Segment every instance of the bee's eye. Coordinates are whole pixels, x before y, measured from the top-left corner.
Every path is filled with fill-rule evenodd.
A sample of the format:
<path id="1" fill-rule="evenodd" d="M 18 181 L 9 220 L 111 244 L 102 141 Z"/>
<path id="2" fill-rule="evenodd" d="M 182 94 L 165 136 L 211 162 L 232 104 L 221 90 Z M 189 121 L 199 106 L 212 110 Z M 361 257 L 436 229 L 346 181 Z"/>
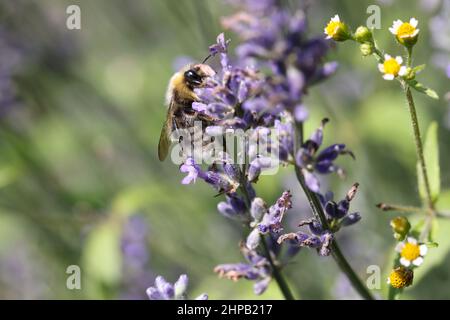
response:
<path id="1" fill-rule="evenodd" d="M 187 70 L 184 75 L 188 82 L 190 82 L 196 84 L 200 84 L 202 79 L 197 73 L 192 70 Z"/>

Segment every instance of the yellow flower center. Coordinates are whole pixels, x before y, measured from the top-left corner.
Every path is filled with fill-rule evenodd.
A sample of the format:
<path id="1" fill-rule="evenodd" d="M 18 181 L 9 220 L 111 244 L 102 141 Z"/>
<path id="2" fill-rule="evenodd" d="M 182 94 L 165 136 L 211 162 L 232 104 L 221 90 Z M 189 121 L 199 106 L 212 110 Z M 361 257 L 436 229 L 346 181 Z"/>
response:
<path id="1" fill-rule="evenodd" d="M 410 243 L 406 243 L 401 252 L 401 256 L 406 259 L 410 261 L 412 261 L 419 257 L 420 255 L 420 250 L 419 245 Z"/>
<path id="2" fill-rule="evenodd" d="M 413 281 L 413 271 L 409 269 L 407 269 L 403 267 L 399 267 L 395 269 L 394 269 L 389 276 L 390 283 L 392 287 L 397 288 L 397 289 L 406 287 L 411 285 Z"/>
<path id="3" fill-rule="evenodd" d="M 397 37 L 402 38 L 411 37 L 414 32 L 417 29 L 410 24 L 411 23 L 405 22 L 398 28 L 397 33 Z"/>
<path id="4" fill-rule="evenodd" d="M 391 59 L 386 60 L 383 65 L 384 65 L 384 70 L 386 74 L 391 74 L 395 76 L 397 76 L 400 70 L 400 64 L 393 58 L 389 58 Z"/>
<path id="5" fill-rule="evenodd" d="M 335 34 L 339 28 L 343 28 L 343 23 L 341 22 L 336 21 L 332 21 L 330 22 L 329 22 L 326 28 L 326 33 L 330 36 L 336 35 Z"/>

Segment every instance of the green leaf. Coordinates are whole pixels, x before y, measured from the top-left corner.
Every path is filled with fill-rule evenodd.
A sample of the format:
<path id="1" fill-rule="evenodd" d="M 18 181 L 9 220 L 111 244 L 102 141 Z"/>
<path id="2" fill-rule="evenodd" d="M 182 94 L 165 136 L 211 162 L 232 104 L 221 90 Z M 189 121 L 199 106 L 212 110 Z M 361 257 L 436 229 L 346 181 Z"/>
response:
<path id="1" fill-rule="evenodd" d="M 434 99 L 439 99 L 439 97 L 437 93 L 433 90 L 416 81 L 417 80 L 407 80 L 407 82 L 412 88 L 421 93 L 425 94 L 430 97 Z"/>
<path id="2" fill-rule="evenodd" d="M 427 170 L 429 182 L 430 187 L 431 199 L 433 203 L 437 201 L 440 193 L 440 173 L 439 158 L 438 133 L 438 126 L 436 122 L 432 122 L 428 128 L 424 146 L 424 153 L 425 163 Z M 424 200 L 427 198 L 426 193 L 425 183 L 423 177 L 421 168 L 419 162 L 417 165 L 418 180 L 419 190 L 420 197 Z"/>

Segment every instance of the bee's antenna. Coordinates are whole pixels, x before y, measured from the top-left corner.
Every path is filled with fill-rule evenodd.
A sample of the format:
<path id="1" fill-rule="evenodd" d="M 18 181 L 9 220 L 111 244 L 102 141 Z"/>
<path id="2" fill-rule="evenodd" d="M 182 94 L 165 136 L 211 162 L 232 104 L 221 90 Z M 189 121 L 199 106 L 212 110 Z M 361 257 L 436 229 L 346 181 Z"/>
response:
<path id="1" fill-rule="evenodd" d="M 212 56 L 210 53 L 202 62 L 203 65 L 208 59 L 212 57 Z"/>

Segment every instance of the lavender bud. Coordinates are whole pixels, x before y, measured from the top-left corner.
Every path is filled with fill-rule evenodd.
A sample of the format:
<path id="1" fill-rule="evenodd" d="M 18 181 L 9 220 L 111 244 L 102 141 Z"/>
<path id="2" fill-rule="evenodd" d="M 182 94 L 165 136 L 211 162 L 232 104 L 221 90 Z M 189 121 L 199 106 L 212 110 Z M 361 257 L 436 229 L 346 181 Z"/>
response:
<path id="1" fill-rule="evenodd" d="M 248 236 L 246 241 L 246 245 L 248 249 L 253 250 L 257 248 L 260 242 L 261 238 L 258 228 L 256 228 L 252 230 Z"/>
<path id="2" fill-rule="evenodd" d="M 348 226 L 357 223 L 361 218 L 360 214 L 358 213 L 352 213 L 348 215 L 343 219 L 342 218 L 341 225 L 344 226 Z"/>
<path id="3" fill-rule="evenodd" d="M 264 293 L 268 286 L 271 280 L 270 276 L 259 281 L 254 284 L 253 290 L 256 295 L 260 295 Z"/>
<path id="4" fill-rule="evenodd" d="M 146 291 L 146 293 L 149 299 L 152 300 L 162 300 L 163 298 L 159 291 L 155 288 L 153 287 L 149 287 Z"/>
<path id="5" fill-rule="evenodd" d="M 251 162 L 248 171 L 248 181 L 250 182 L 254 182 L 258 179 L 260 174 L 261 174 L 261 168 L 256 158 L 255 160 Z"/>
<path id="6" fill-rule="evenodd" d="M 322 144 L 323 140 L 323 131 L 324 127 L 329 121 L 329 119 L 328 118 L 324 118 L 321 123 L 321 126 L 313 132 L 313 133 L 310 138 L 310 140 L 311 140 L 317 144 L 317 146 L 320 146 Z"/>
<path id="7" fill-rule="evenodd" d="M 228 218 L 229 218 L 233 219 L 236 218 L 237 213 L 234 209 L 229 203 L 225 202 L 219 202 L 217 206 L 218 211 L 223 215 Z"/>
<path id="8" fill-rule="evenodd" d="M 341 218 L 345 216 L 348 212 L 350 204 L 348 200 L 341 200 L 338 204 L 337 206 L 338 218 Z"/>
<path id="9" fill-rule="evenodd" d="M 186 292 L 188 285 L 189 280 L 187 275 L 185 274 L 181 275 L 180 275 L 179 279 L 176 281 L 174 285 L 175 297 L 184 297 L 186 294 Z"/>
<path id="10" fill-rule="evenodd" d="M 251 215 L 255 221 L 260 221 L 265 213 L 267 212 L 267 208 L 266 204 L 262 198 L 256 197 L 258 198 L 254 198 L 251 204 L 251 211 L 250 209 Z"/>
<path id="11" fill-rule="evenodd" d="M 236 165 L 227 163 L 224 163 L 223 166 L 224 172 L 232 179 L 238 181 L 239 179 L 239 171 Z"/>
<path id="12" fill-rule="evenodd" d="M 174 296 L 174 289 L 173 285 L 172 285 L 165 280 L 162 276 L 158 276 L 155 280 L 155 286 L 161 295 L 163 299 L 168 300 L 172 299 Z"/>
<path id="13" fill-rule="evenodd" d="M 294 108 L 294 117 L 297 122 L 303 122 L 308 119 L 309 114 L 308 109 L 302 104 L 298 105 Z"/>
<path id="14" fill-rule="evenodd" d="M 228 196 L 228 200 L 234 211 L 238 214 L 243 214 L 247 208 L 245 203 L 242 199 L 237 196 L 232 195 L 234 196 Z"/>
<path id="15" fill-rule="evenodd" d="M 199 296 L 194 299 L 196 300 L 208 300 L 209 297 L 208 296 L 206 293 L 204 293 Z"/>
<path id="16" fill-rule="evenodd" d="M 328 201 L 325 206 L 325 211 L 330 218 L 338 218 L 337 205 L 334 201 Z"/>
<path id="17" fill-rule="evenodd" d="M 314 174 L 305 169 L 302 170 L 305 180 L 305 182 L 309 189 L 314 192 L 318 193 L 320 190 L 320 185 L 318 180 L 315 176 Z"/>
<path id="18" fill-rule="evenodd" d="M 250 164 L 248 172 L 248 182 L 252 182 L 256 181 L 261 173 L 262 169 L 269 168 L 270 168 L 271 164 L 271 159 L 268 157 L 261 157 L 253 160 Z"/>

